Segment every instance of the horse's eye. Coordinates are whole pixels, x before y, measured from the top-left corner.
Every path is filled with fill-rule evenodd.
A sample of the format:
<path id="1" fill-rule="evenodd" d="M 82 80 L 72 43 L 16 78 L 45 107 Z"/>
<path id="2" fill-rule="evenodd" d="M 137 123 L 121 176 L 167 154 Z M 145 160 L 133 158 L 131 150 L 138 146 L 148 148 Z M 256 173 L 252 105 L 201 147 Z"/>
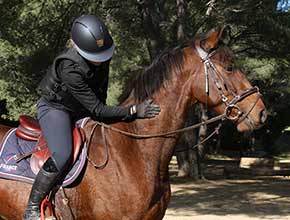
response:
<path id="1" fill-rule="evenodd" d="M 226 65 L 225 69 L 227 70 L 225 71 L 232 72 L 234 70 L 234 66 L 231 64 L 227 65 Z"/>

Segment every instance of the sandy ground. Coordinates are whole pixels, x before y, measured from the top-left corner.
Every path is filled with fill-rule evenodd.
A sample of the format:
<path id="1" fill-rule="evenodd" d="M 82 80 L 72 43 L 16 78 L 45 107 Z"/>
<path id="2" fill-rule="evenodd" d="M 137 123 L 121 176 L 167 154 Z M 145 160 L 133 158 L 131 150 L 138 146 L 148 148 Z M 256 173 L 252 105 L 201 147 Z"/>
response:
<path id="1" fill-rule="evenodd" d="M 209 163 L 205 172 L 205 176 L 207 180 L 202 180 L 194 183 L 191 179 L 177 177 L 177 167 L 176 160 L 172 160 L 171 167 L 170 165 L 172 195 L 170 205 L 163 220 L 275 220 L 290 220 L 290 177 L 275 176 L 269 177 L 262 177 L 241 175 L 233 174 L 230 179 L 225 178 L 223 171 L 224 167 L 228 165 L 226 161 Z"/>
<path id="2" fill-rule="evenodd" d="M 190 179 L 179 178 L 174 174 L 175 164 L 171 167 L 172 179 L 172 196 L 170 205 L 163 220 L 252 220 L 263 220 L 268 219 L 283 220 L 290 219 L 290 177 L 264 177 L 242 176 L 235 176 L 230 179 L 226 179 L 222 174 L 222 166 L 216 167 L 213 171 L 208 172 L 212 167 L 208 167 L 206 174 L 207 181 L 192 182 Z"/>

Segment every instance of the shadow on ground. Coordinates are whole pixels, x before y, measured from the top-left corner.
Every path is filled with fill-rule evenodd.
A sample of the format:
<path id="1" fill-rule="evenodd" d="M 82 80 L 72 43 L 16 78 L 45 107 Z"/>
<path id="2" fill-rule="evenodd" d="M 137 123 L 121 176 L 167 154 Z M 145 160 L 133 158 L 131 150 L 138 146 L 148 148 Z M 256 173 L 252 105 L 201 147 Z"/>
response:
<path id="1" fill-rule="evenodd" d="M 220 216 L 235 215 L 241 215 L 251 217 L 257 217 L 267 219 L 276 216 L 284 217 L 289 216 L 290 220 L 290 178 L 286 177 L 270 177 L 236 176 L 232 179 L 226 179 L 222 172 L 224 166 L 228 163 L 236 163 L 235 161 L 229 162 L 221 162 L 217 163 L 212 161 L 208 166 L 206 170 L 206 176 L 207 180 L 203 181 L 195 182 L 189 179 L 180 178 L 176 177 L 174 171 L 171 172 L 172 192 L 171 202 L 169 208 L 171 216 L 178 216 L 182 213 L 183 216 L 212 215 Z"/>

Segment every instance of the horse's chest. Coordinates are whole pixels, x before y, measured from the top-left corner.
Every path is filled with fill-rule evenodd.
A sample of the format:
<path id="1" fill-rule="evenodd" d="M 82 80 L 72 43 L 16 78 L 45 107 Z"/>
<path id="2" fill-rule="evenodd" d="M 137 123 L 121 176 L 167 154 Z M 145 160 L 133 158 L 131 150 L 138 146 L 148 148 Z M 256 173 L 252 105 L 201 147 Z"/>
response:
<path id="1" fill-rule="evenodd" d="M 75 211 L 79 213 L 76 215 L 78 220 L 96 220 L 94 219 L 103 220 L 160 220 L 163 218 L 170 199 L 170 188 L 168 184 L 163 190 L 163 192 L 149 193 L 151 195 L 144 196 L 140 196 L 131 191 L 135 189 L 128 188 L 120 194 L 116 192 L 109 197 L 108 196 L 102 197 L 94 197 L 93 201 L 88 200 L 85 202 L 85 206 L 75 209 Z"/>

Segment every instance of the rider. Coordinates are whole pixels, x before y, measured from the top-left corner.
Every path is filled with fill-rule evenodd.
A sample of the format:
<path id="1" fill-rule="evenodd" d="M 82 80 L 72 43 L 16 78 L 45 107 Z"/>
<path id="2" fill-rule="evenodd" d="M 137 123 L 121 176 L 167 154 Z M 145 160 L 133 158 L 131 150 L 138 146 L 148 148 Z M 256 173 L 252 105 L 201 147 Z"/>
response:
<path id="1" fill-rule="evenodd" d="M 32 188 L 26 209 L 23 216 L 24 220 L 35 220 L 40 218 L 40 204 L 57 182 L 61 180 L 72 161 L 72 125 L 75 120 L 85 116 L 89 116 L 97 120 L 131 121 L 137 118 L 152 118 L 159 114 L 160 110 L 159 105 L 153 104 L 151 100 L 147 100 L 140 104 L 128 106 L 107 106 L 105 103 L 107 95 L 109 64 L 115 48 L 114 42 L 105 25 L 99 18 L 93 15 L 82 15 L 74 21 L 71 31 L 71 38 L 72 46 L 65 49 L 60 55 L 56 57 L 50 69 L 40 83 L 38 89 L 41 97 L 37 104 L 37 112 L 40 125 L 52 156 L 46 161 L 37 175 Z"/>

